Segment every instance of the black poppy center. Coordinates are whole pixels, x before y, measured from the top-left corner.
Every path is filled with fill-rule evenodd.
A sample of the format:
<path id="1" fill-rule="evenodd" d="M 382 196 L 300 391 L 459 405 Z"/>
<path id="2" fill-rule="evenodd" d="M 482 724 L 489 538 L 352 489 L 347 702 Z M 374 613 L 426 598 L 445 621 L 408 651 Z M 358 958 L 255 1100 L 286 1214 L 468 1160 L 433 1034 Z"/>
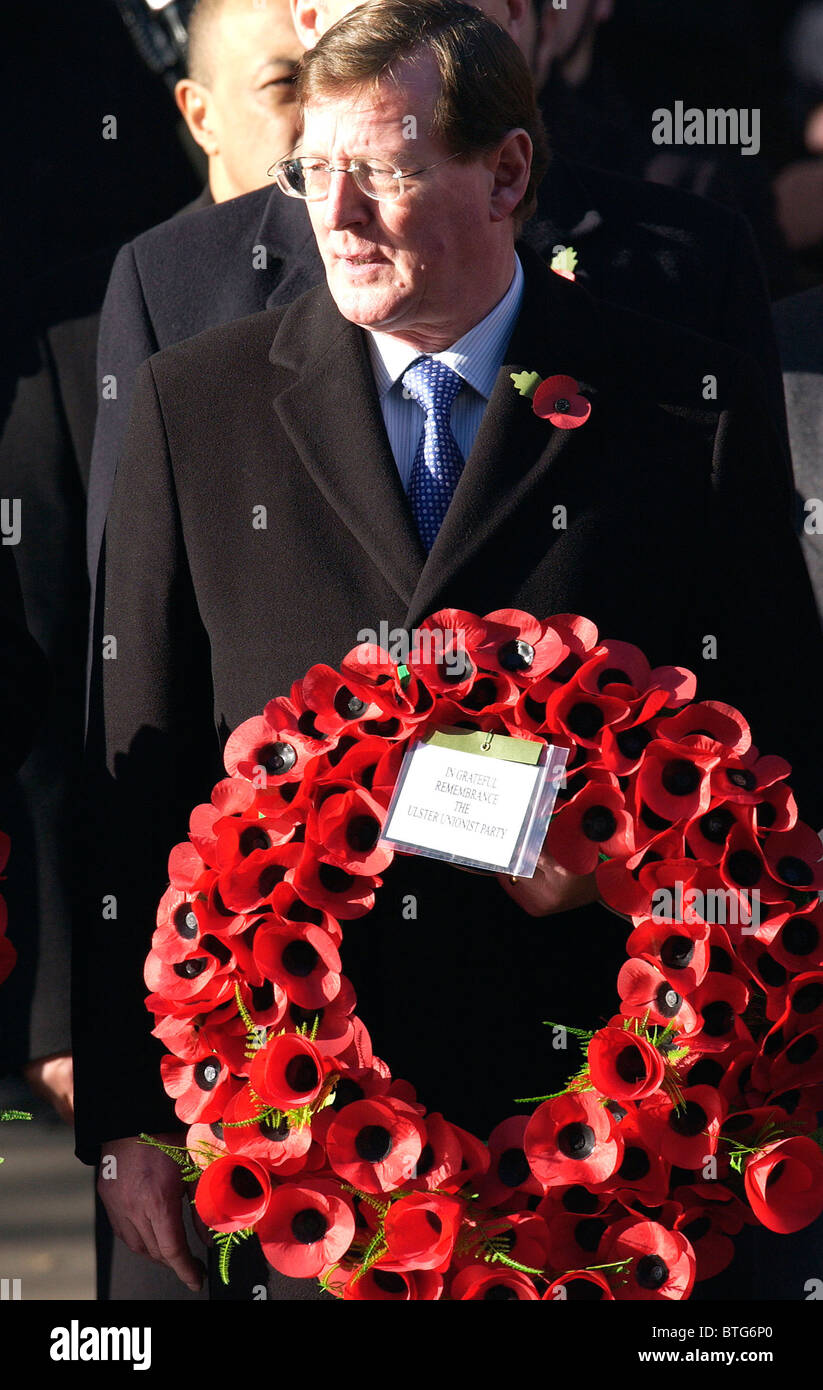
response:
<path id="1" fill-rule="evenodd" d="M 599 1204 L 597 1195 L 590 1192 L 585 1188 L 579 1185 L 574 1185 L 566 1190 L 561 1199 L 561 1204 L 568 1212 L 583 1214 L 595 1212 Z"/>
<path id="2" fill-rule="evenodd" d="M 787 977 L 787 970 L 767 952 L 763 952 L 758 958 L 756 963 L 759 974 L 765 983 L 772 987 L 778 987 L 784 983 Z"/>
<path id="3" fill-rule="evenodd" d="M 208 964 L 208 960 L 205 956 L 198 958 L 192 958 L 175 964 L 174 971 L 180 978 L 187 979 L 193 979 L 200 975 L 206 968 Z"/>
<path id="4" fill-rule="evenodd" d="M 502 1152 L 498 1161 L 498 1179 L 507 1187 L 516 1188 L 528 1179 L 530 1175 L 530 1169 L 523 1148 L 511 1147 Z"/>
<path id="5" fill-rule="evenodd" d="M 581 828 L 585 837 L 594 842 L 603 842 L 609 839 L 616 833 L 617 827 L 616 817 L 610 809 L 601 805 L 595 805 L 588 808 L 584 813 L 581 820 Z"/>
<path id="6" fill-rule="evenodd" d="M 381 1162 L 387 1158 L 392 1148 L 392 1137 L 390 1131 L 381 1125 L 368 1125 L 359 1131 L 355 1138 L 354 1145 L 357 1154 L 363 1161 L 374 1164 Z"/>
<path id="7" fill-rule="evenodd" d="M 804 887 L 813 881 L 813 873 L 810 867 L 806 862 L 795 856 L 782 856 L 777 863 L 777 872 L 780 878 L 790 885 Z"/>
<path id="8" fill-rule="evenodd" d="M 669 1275 L 668 1267 L 659 1255 L 646 1255 L 638 1261 L 635 1277 L 638 1284 L 644 1289 L 655 1290 L 663 1286 L 668 1279 Z"/>
<path id="9" fill-rule="evenodd" d="M 360 717 L 367 707 L 365 702 L 350 691 L 347 687 L 342 686 L 334 698 L 334 709 L 341 719 L 354 719 Z"/>
<path id="10" fill-rule="evenodd" d="M 650 733 L 642 726 L 625 730 L 616 736 L 616 743 L 622 755 L 633 761 L 640 757 L 651 738 Z"/>
<path id="11" fill-rule="evenodd" d="M 790 954 L 798 956 L 805 956 L 813 953 L 819 944 L 819 931 L 811 921 L 800 919 L 794 919 L 786 923 L 782 930 L 781 941 L 784 949 Z"/>
<path id="12" fill-rule="evenodd" d="M 792 999 L 792 1007 L 795 1013 L 804 1014 L 815 1012 L 823 1001 L 823 985 L 818 981 L 809 983 L 797 990 Z"/>
<path id="13" fill-rule="evenodd" d="M 727 862 L 728 870 L 734 882 L 743 887 L 752 887 L 760 880 L 762 867 L 759 857 L 753 852 L 749 850 L 738 850 L 730 855 Z"/>
<path id="14" fill-rule="evenodd" d="M 664 982 L 658 988 L 655 995 L 655 1005 L 661 1016 L 667 1018 L 672 1018 L 676 1015 L 682 1004 L 682 996 L 668 983 Z"/>
<path id="15" fill-rule="evenodd" d="M 509 1285 L 500 1283 L 493 1285 L 486 1289 L 483 1295 L 483 1301 L 506 1301 L 517 1300 L 517 1292 Z"/>
<path id="16" fill-rule="evenodd" d="M 287 1084 L 296 1095 L 307 1094 L 315 1089 L 319 1080 L 318 1068 L 314 1060 L 306 1055 L 297 1055 L 292 1058 L 286 1066 L 284 1075 Z"/>
<path id="17" fill-rule="evenodd" d="M 427 1142 L 422 1149 L 420 1156 L 415 1167 L 414 1176 L 417 1179 L 426 1177 L 434 1166 L 435 1156 L 434 1150 L 431 1143 Z"/>
<path id="18" fill-rule="evenodd" d="M 626 1181 L 633 1182 L 639 1181 L 649 1173 L 652 1164 L 646 1151 L 636 1146 L 629 1146 L 625 1151 L 623 1160 L 618 1170 L 618 1175 Z"/>
<path id="19" fill-rule="evenodd" d="M 258 1178 L 249 1168 L 237 1165 L 232 1171 L 230 1184 L 234 1192 L 242 1199 L 250 1202 L 259 1199 L 263 1193 L 263 1188 Z"/>
<path id="20" fill-rule="evenodd" d="M 722 1037 L 732 1029 L 735 1015 L 731 1005 L 726 1000 L 714 1000 L 703 1008 L 703 1030 L 709 1037 Z"/>
<path id="21" fill-rule="evenodd" d="M 664 787 L 669 794 L 675 796 L 684 796 L 691 795 L 700 784 L 701 776 L 699 769 L 693 764 L 685 760 L 679 759 L 667 763 L 664 767 L 662 773 L 662 782 Z"/>
<path id="22" fill-rule="evenodd" d="M 213 1089 L 219 1079 L 220 1071 L 220 1064 L 213 1058 L 209 1057 L 198 1062 L 194 1069 L 194 1078 L 197 1085 L 201 1090 L 207 1092 Z"/>
<path id="23" fill-rule="evenodd" d="M 354 880 L 352 875 L 334 865 L 320 862 L 317 870 L 320 883 L 328 892 L 343 892 L 347 890 Z"/>
<path id="24" fill-rule="evenodd" d="M 671 1129 L 676 1133 L 684 1137 L 693 1137 L 703 1132 L 707 1126 L 707 1116 L 703 1107 L 693 1100 L 689 1100 L 683 1109 L 671 1112 L 668 1122 Z"/>
<path id="25" fill-rule="evenodd" d="M 634 1044 L 630 1044 L 621 1050 L 616 1059 L 615 1066 L 618 1076 L 629 1085 L 633 1085 L 645 1078 L 646 1074 L 646 1068 L 643 1055 L 638 1047 Z"/>
<path id="26" fill-rule="evenodd" d="M 302 939 L 296 939 L 288 942 L 282 953 L 281 960 L 285 971 L 296 978 L 304 978 L 310 975 L 317 965 L 320 958 L 317 951 L 309 942 Z"/>
<path id="27" fill-rule="evenodd" d="M 807 1033 L 794 1041 L 786 1050 L 786 1057 L 793 1065 L 802 1065 L 816 1055 L 819 1045 L 817 1040 L 811 1033 Z"/>
<path id="28" fill-rule="evenodd" d="M 278 775 L 286 772 L 292 768 L 297 760 L 297 753 L 293 746 L 284 742 L 276 742 L 265 746 L 258 750 L 255 761 L 268 773 L 272 775 Z"/>
<path id="29" fill-rule="evenodd" d="M 735 818 L 732 813 L 722 808 L 707 812 L 700 818 L 699 825 L 700 830 L 706 840 L 713 844 L 719 844 L 724 843 L 730 830 L 735 823 Z"/>
<path id="30" fill-rule="evenodd" d="M 198 933 L 198 921 L 190 903 L 186 902 L 178 906 L 173 915 L 172 919 L 175 930 L 184 939 L 193 939 Z"/>
<path id="31" fill-rule="evenodd" d="M 262 828 L 252 825 L 245 829 L 239 837 L 239 852 L 245 857 L 258 850 L 266 850 L 272 847 L 269 835 Z"/>
<path id="32" fill-rule="evenodd" d="M 566 721 L 569 728 L 578 738 L 593 739 L 603 726 L 603 713 L 597 705 L 587 702 L 577 702 L 570 710 Z"/>
<path id="33" fill-rule="evenodd" d="M 753 790 L 756 785 L 757 780 L 755 774 L 749 769 L 726 769 L 726 775 L 729 782 L 736 787 L 749 791 Z"/>
<path id="34" fill-rule="evenodd" d="M 498 660 L 501 667 L 508 671 L 517 671 L 529 669 L 533 663 L 535 652 L 534 647 L 524 640 L 516 639 L 504 643 L 498 650 Z"/>
<path id="35" fill-rule="evenodd" d="M 309 1245 L 323 1239 L 328 1229 L 328 1221 L 322 1212 L 314 1208 L 306 1208 L 296 1213 L 291 1222 L 291 1232 L 296 1242 L 303 1245 Z"/>
<path id="36" fill-rule="evenodd" d="M 367 852 L 374 848 L 380 832 L 380 824 L 375 818 L 369 815 L 364 814 L 350 818 L 346 828 L 346 839 L 351 848 L 360 852 Z"/>
<path id="37" fill-rule="evenodd" d="M 779 1181 L 786 1166 L 786 1159 L 781 1159 L 771 1169 L 767 1178 L 765 1187 L 767 1191 L 773 1184 Z"/>
<path id="38" fill-rule="evenodd" d="M 560 1150 L 566 1157 L 575 1160 L 584 1160 L 590 1156 L 596 1145 L 596 1138 L 594 1130 L 589 1126 L 581 1122 L 573 1122 L 562 1127 L 557 1136 L 557 1143 Z"/>
<path id="39" fill-rule="evenodd" d="M 672 969 L 683 969 L 690 963 L 694 955 L 695 949 L 694 941 L 688 937 L 676 934 L 669 937 L 663 942 L 660 953 L 662 963 Z"/>

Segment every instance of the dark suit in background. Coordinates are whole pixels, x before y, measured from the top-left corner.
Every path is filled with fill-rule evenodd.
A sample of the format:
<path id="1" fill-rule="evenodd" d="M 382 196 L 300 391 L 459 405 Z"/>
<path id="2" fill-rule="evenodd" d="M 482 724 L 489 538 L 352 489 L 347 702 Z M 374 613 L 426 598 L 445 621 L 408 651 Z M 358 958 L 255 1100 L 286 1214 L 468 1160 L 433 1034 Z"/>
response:
<path id="1" fill-rule="evenodd" d="M 142 974 L 171 845 L 185 837 L 189 811 L 210 794 L 225 735 L 318 661 L 337 663 L 365 625 L 413 626 L 442 603 L 483 611 L 509 604 L 537 613 L 580 611 L 596 621 L 602 633 L 638 643 L 654 664 L 674 662 L 697 670 L 700 695 L 739 703 L 761 748 L 795 757 L 801 809 L 815 826 L 823 820 L 817 692 L 823 673 L 823 647 L 805 569 L 790 525 L 789 488 L 755 371 L 733 350 L 592 299 L 584 289 L 548 273 L 536 256 L 521 248 L 527 278 L 521 314 L 475 443 L 432 552 L 424 557 L 383 425 L 362 331 L 342 319 L 324 285 L 289 307 L 223 326 L 161 354 L 143 368 L 108 521 L 104 630 L 117 637 L 117 660 L 94 659 L 95 706 L 105 717 L 90 730 L 87 794 L 90 907 L 77 941 L 75 969 L 78 1154 L 92 1162 L 102 1141 L 174 1124 L 159 1078 L 160 1047 L 149 1035 Z M 345 958 L 378 1054 L 415 1083 L 426 1106 L 482 1133 L 514 1109 L 513 1096 L 544 1093 L 564 1083 L 576 1060 L 552 1052 L 542 1018 L 592 1027 L 615 1011 L 615 974 L 624 954 L 625 925 L 597 906 L 545 920 L 529 919 L 495 884 L 426 859 L 401 858 L 390 869 L 373 914 L 346 927 Z M 509 373 L 523 369 L 574 374 L 593 399 L 592 418 L 577 431 L 551 430 L 515 391 Z M 118 921 L 101 921 L 102 894 L 117 894 Z M 417 920 L 410 931 L 400 908 L 409 891 L 417 896 Z M 762 660 L 762 632 L 776 633 L 778 659 Z M 704 373 L 717 374 L 719 400 L 702 400 Z M 718 637 L 717 661 L 700 658 L 706 633 Z M 567 531 L 549 525 L 556 504 L 568 508 Z M 253 529 L 254 507 L 268 507 L 268 529 Z M 100 1048 L 99 1039 L 117 1035 L 117 1048 Z"/>

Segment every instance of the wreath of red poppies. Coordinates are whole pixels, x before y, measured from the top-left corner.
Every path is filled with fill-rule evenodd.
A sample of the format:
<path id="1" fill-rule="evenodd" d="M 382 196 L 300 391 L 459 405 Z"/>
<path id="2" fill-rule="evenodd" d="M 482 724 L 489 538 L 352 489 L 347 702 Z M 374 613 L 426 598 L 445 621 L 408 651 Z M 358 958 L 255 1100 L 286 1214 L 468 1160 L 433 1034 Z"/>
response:
<path id="1" fill-rule="evenodd" d="M 377 646 L 357 646 L 336 670 L 321 664 L 232 733 L 225 748 L 226 777 L 191 815 L 189 840 L 174 847 L 145 975 L 156 1036 L 165 1044 L 162 1079 L 188 1132 L 185 1149 L 169 1150 L 196 1186 L 194 1202 L 227 1256 L 233 1243 L 254 1231 L 271 1266 L 289 1277 L 315 1277 L 342 1299 L 681 1299 L 732 1261 L 734 1237 L 747 1222 L 788 1233 L 808 1225 L 823 1209 L 823 1156 L 816 1127 L 823 1102 L 823 934 L 821 842 L 799 818 L 784 759 L 758 753 L 742 714 L 726 704 L 695 699 L 696 677 L 680 667 L 653 668 L 632 644 L 600 639 L 591 621 L 566 614 L 542 622 L 515 609 L 476 615 L 444 609 L 424 622 L 403 665 Z M 555 860 L 577 874 L 595 873 L 601 899 L 627 919 L 627 956 L 615 983 L 620 1008 L 606 1025 L 578 1036 L 581 1064 L 564 1091 L 503 1120 L 484 1142 L 418 1103 L 414 1088 L 376 1057 L 341 962 L 342 922 L 368 914 L 394 853 L 378 841 L 404 753 L 414 737 L 457 724 L 567 747 L 570 761 L 545 841 Z M 722 925 L 705 905 L 721 900 L 741 909 Z"/>

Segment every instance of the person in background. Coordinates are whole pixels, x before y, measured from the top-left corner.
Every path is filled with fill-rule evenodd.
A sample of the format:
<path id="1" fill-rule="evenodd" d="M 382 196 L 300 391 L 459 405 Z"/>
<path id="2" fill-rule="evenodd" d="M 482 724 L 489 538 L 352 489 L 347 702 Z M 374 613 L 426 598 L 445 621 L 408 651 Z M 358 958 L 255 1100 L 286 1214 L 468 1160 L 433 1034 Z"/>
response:
<path id="1" fill-rule="evenodd" d="M 289 0 L 268 0 L 261 6 L 250 0 L 198 0 L 189 21 L 187 76 L 176 83 L 175 98 L 192 137 L 208 156 L 208 186 L 215 203 L 232 198 L 264 185 L 271 165 L 291 149 L 297 132 L 293 91 L 294 76 L 302 51 L 291 20 Z"/>

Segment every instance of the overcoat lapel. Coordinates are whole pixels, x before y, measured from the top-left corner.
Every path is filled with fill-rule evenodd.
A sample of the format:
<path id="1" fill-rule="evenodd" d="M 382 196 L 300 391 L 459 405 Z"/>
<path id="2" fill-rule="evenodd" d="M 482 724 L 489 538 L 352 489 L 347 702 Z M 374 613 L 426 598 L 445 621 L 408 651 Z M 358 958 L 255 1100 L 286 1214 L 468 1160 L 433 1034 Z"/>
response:
<path id="1" fill-rule="evenodd" d="M 311 226 L 306 205 L 301 200 L 287 197 L 276 186 L 270 194 L 254 238 L 253 249 L 264 248 L 268 261 L 265 272 L 276 280 L 265 301 L 265 308 L 286 306 L 310 289 L 321 283 L 324 278 L 324 269 Z"/>
<path id="2" fill-rule="evenodd" d="M 309 474 L 405 607 L 409 605 L 426 559 L 388 441 L 362 330 L 341 318 L 325 285 L 289 308 L 281 321 L 269 356 L 276 365 L 290 367 L 296 378 L 276 395 L 272 403 Z"/>

